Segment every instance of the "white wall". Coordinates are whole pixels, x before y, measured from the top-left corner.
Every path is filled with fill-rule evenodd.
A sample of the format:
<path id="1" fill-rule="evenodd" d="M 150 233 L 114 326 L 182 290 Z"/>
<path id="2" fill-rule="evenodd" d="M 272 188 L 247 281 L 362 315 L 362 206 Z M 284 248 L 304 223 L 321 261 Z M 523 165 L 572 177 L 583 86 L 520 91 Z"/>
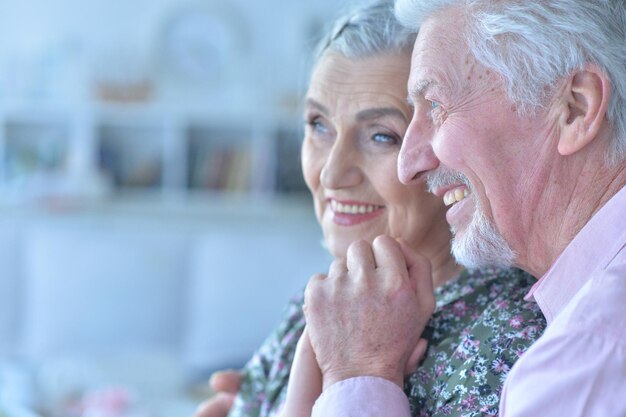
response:
<path id="1" fill-rule="evenodd" d="M 228 71 L 235 76 L 228 80 L 229 88 L 237 97 L 229 102 L 234 107 L 249 105 L 251 99 L 255 105 L 269 105 L 289 99 L 306 78 L 307 68 L 306 61 L 312 48 L 315 28 L 329 22 L 339 10 L 354 0 L 333 1 L 329 0 L 286 1 L 272 0 L 85 0 L 31 0 L 13 1 L 5 0 L 0 3 L 0 93 L 5 95 L 18 92 L 33 96 L 89 96 L 89 82 L 103 65 L 118 65 L 122 70 L 133 66 L 132 62 L 113 64 L 109 58 L 112 53 L 121 60 L 147 62 L 148 72 L 161 78 L 163 46 L 161 38 L 168 21 L 176 12 L 190 6 L 232 9 L 241 16 L 239 31 L 247 37 L 249 43 L 239 64 Z M 201 100 L 211 101 L 211 96 L 224 100 L 222 95 L 207 94 Z M 162 85 L 157 94 L 168 95 L 167 88 Z M 191 95 L 198 90 L 194 88 L 188 91 Z"/>

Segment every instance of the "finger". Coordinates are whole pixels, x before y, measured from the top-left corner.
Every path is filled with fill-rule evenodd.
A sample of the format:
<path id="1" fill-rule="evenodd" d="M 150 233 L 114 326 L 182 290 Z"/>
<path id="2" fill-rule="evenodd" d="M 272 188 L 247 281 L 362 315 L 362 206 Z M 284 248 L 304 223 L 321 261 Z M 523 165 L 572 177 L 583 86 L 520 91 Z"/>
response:
<path id="1" fill-rule="evenodd" d="M 372 246 L 376 264 L 378 268 L 389 271 L 394 273 L 394 275 L 398 274 L 403 278 L 408 278 L 408 266 L 407 268 L 405 257 L 399 243 L 394 239 L 385 235 L 381 235 L 374 239 Z"/>
<path id="2" fill-rule="evenodd" d="M 210 399 L 200 404 L 193 417 L 226 417 L 232 407 L 236 395 L 229 393 L 219 393 Z"/>
<path id="3" fill-rule="evenodd" d="M 280 415 L 309 415 L 314 403 L 321 393 L 322 387 L 322 374 L 316 359 L 310 338 L 307 326 L 304 330 L 297 344 L 287 390 L 287 397 L 285 403 L 285 409 L 290 413 L 284 413 Z"/>
<path id="4" fill-rule="evenodd" d="M 346 264 L 346 260 L 344 259 L 335 259 L 330 265 L 328 277 L 334 278 L 338 278 L 339 277 L 344 276 L 347 270 Z"/>
<path id="5" fill-rule="evenodd" d="M 431 312 L 434 310 L 435 306 L 434 292 L 432 279 L 431 266 L 429 259 L 418 253 L 405 244 L 400 242 L 399 246 L 403 254 L 409 276 L 410 282 L 424 306 Z"/>
<path id="6" fill-rule="evenodd" d="M 305 318 L 308 322 L 308 316 L 309 310 L 311 305 L 316 305 L 316 299 L 320 297 L 322 290 L 321 285 L 326 278 L 326 275 L 322 274 L 316 274 L 311 277 L 305 289 L 304 294 L 303 313 L 305 314 Z"/>
<path id="7" fill-rule="evenodd" d="M 242 377 L 240 371 L 230 370 L 229 370 L 215 372 L 210 379 L 209 384 L 212 389 L 217 392 L 226 392 L 235 394 L 239 391 L 241 383 Z"/>
<path id="8" fill-rule="evenodd" d="M 349 247 L 347 253 L 347 270 L 355 272 L 368 271 L 376 269 L 376 264 L 371 245 L 368 242 L 360 240 L 352 243 Z"/>
<path id="9" fill-rule="evenodd" d="M 408 360 L 405 370 L 405 376 L 412 374 L 417 368 L 419 364 L 425 356 L 428 346 L 428 342 L 422 338 L 418 342 L 415 348 L 411 354 Z"/>
<path id="10" fill-rule="evenodd" d="M 304 330 L 298 341 L 296 348 L 296 353 L 294 357 L 294 364 L 296 363 L 296 359 L 303 361 L 307 368 L 307 374 L 310 376 L 306 379 L 311 383 L 315 380 L 310 377 L 314 375 L 319 375 L 319 381 L 321 385 L 321 371 L 317 362 L 311 340 L 309 331 L 307 326 L 305 326 Z"/>

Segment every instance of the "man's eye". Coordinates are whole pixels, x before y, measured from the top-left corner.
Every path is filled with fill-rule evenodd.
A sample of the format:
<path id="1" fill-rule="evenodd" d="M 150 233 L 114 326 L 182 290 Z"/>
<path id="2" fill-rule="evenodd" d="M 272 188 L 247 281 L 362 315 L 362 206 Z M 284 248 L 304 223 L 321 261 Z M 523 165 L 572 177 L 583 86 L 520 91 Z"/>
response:
<path id="1" fill-rule="evenodd" d="M 440 103 L 439 103 L 435 101 L 430 100 L 431 109 L 435 109 L 439 107 L 440 107 Z"/>

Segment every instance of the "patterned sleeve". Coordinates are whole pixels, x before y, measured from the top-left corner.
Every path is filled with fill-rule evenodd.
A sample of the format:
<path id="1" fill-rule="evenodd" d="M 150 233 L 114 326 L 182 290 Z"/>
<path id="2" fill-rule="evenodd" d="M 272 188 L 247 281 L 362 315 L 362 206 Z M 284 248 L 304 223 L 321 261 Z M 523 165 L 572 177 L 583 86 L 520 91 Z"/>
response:
<path id="1" fill-rule="evenodd" d="M 266 417 L 284 401 L 283 389 L 286 389 L 290 369 L 297 342 L 304 328 L 304 316 L 302 311 L 303 299 L 303 291 L 301 291 L 288 303 L 281 320 L 276 329 L 269 335 L 244 367 L 242 384 L 228 417 Z"/>

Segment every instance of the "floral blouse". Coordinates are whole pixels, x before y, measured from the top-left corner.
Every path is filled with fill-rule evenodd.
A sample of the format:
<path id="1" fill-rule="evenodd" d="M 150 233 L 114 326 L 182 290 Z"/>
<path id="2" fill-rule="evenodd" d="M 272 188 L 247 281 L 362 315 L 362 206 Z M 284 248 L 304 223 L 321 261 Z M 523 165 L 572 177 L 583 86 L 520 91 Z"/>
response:
<path id="1" fill-rule="evenodd" d="M 429 342 L 428 354 L 416 371 L 405 380 L 405 392 L 408 396 L 412 415 L 417 417 L 444 416 L 472 417 L 477 416 L 497 416 L 500 396 L 505 378 L 512 365 L 542 333 L 545 327 L 545 320 L 537 304 L 523 300 L 535 280 L 529 275 L 518 269 L 501 270 L 484 269 L 462 272 L 459 277 L 436 289 L 436 309 L 424 333 Z M 228 417 L 268 417 L 277 416 L 285 399 L 290 369 L 297 342 L 306 324 L 302 313 L 303 293 L 299 293 L 287 306 L 283 320 L 278 327 L 266 340 L 245 367 L 241 389 Z"/>

